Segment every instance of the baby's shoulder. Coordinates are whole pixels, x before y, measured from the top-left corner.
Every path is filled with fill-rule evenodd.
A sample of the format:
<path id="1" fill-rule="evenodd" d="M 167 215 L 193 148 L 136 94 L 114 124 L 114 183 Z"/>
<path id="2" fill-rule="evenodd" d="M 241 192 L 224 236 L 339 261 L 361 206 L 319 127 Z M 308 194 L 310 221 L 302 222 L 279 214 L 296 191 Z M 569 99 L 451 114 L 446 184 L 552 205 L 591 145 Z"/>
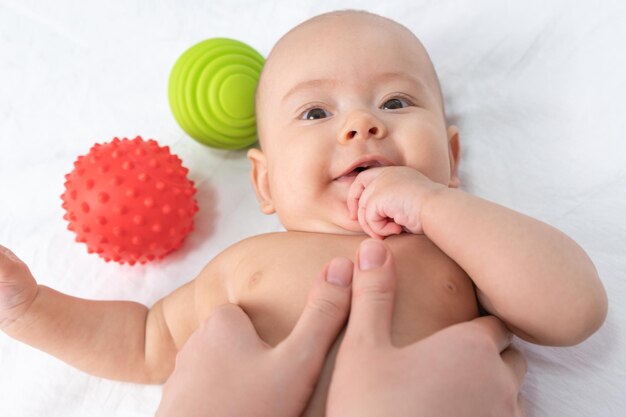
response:
<path id="1" fill-rule="evenodd" d="M 210 311 L 214 306 L 228 302 L 233 302 L 231 286 L 230 282 L 236 275 L 236 271 L 249 255 L 256 252 L 260 246 L 262 240 L 255 236 L 234 243 L 211 258 L 194 279 L 193 284 L 195 288 L 196 298 L 196 302 L 200 317 L 206 317 Z"/>
<path id="2" fill-rule="evenodd" d="M 237 242 L 228 247 L 212 259 L 205 269 L 213 274 L 224 276 L 228 279 L 245 270 L 265 265 L 273 259 L 289 259 L 294 261 L 304 256 L 310 256 L 312 250 L 321 251 L 334 251 L 338 242 L 343 242 L 347 237 L 343 239 L 339 236 L 320 233 L 287 231 L 269 233 L 252 236 Z"/>
<path id="3" fill-rule="evenodd" d="M 234 243 L 213 257 L 196 277 L 195 284 L 197 292 L 201 294 L 223 294 L 228 299 L 223 299 L 222 302 L 234 302 L 232 289 L 237 287 L 237 282 L 243 277 L 247 277 L 252 266 L 265 265 L 269 259 L 275 259 L 280 253 L 284 254 L 287 248 L 294 250 L 294 238 L 298 239 L 289 232 L 277 232 L 252 236 Z"/>
<path id="4" fill-rule="evenodd" d="M 295 231 L 288 231 L 284 232 L 274 232 L 252 236 L 235 243 L 223 251 L 220 255 L 231 260 L 246 256 L 259 254 L 261 255 L 278 251 L 283 252 L 290 249 L 293 250 L 303 249 L 308 246 L 317 245 L 336 240 L 337 236 L 324 233 L 301 232 Z"/>
<path id="5" fill-rule="evenodd" d="M 290 232 L 273 232 L 253 236 L 243 239 L 229 246 L 217 256 L 229 261 L 238 260 L 245 256 L 246 257 L 256 253 L 270 251 L 277 246 L 281 246 L 292 239 L 289 238 Z"/>
<path id="6" fill-rule="evenodd" d="M 209 276 L 218 276 L 231 275 L 243 262 L 259 256 L 264 256 L 269 252 L 287 243 L 287 239 L 288 232 L 276 232 L 252 236 L 234 243 L 229 246 L 210 260 L 201 273 L 199 277 L 206 278 Z"/>

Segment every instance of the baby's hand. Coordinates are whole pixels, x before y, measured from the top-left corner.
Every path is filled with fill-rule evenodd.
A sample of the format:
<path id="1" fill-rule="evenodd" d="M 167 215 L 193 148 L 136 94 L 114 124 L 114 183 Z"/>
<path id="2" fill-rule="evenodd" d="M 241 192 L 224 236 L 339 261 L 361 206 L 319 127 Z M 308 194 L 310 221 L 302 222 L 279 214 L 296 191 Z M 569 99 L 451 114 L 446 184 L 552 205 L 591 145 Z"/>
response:
<path id="1" fill-rule="evenodd" d="M 4 330 L 12 323 L 20 317 L 30 306 L 34 300 L 37 294 L 37 284 L 28 267 L 12 252 L 4 246 L 0 245 L 0 330 Z"/>
<path id="2" fill-rule="evenodd" d="M 413 168 L 398 166 L 373 168 L 362 172 L 357 176 L 349 189 L 347 203 L 351 218 L 358 221 L 363 230 L 371 237 L 381 239 L 392 234 L 400 234 L 403 230 L 417 234 L 424 234 L 420 218 L 423 205 L 426 200 L 439 191 L 445 189 L 445 186 L 434 182 Z"/>

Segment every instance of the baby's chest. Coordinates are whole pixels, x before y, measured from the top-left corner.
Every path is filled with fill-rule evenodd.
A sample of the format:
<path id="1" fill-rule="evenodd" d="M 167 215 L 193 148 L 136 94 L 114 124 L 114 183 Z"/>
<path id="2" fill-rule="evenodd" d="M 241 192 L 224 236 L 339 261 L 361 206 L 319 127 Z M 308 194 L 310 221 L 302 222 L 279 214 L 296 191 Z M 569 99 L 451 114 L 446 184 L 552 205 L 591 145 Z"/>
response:
<path id="1" fill-rule="evenodd" d="M 241 262 L 229 284 L 234 299 L 249 315 L 261 337 L 271 344 L 276 344 L 286 337 L 294 326 L 302 311 L 309 291 L 315 279 L 321 275 L 325 265 L 334 257 L 341 256 L 354 260 L 358 245 L 362 239 L 335 240 L 294 242 L 274 250 L 267 251 L 263 256 L 252 256 Z M 472 284 L 466 274 L 450 259 L 431 243 L 423 238 L 411 236 L 386 239 L 395 261 L 398 281 L 394 319 L 394 331 L 398 336 L 400 342 L 411 340 L 457 322 L 471 319 L 477 315 L 476 304 Z"/>

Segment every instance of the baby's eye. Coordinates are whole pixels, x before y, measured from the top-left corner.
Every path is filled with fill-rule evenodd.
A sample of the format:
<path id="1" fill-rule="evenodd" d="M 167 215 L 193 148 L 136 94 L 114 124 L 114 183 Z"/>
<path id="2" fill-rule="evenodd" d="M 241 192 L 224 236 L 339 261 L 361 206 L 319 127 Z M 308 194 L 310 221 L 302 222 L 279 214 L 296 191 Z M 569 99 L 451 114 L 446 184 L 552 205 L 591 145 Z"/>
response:
<path id="1" fill-rule="evenodd" d="M 387 100 L 381 107 L 381 109 L 386 110 L 390 110 L 404 108 L 409 106 L 410 105 L 407 100 L 400 98 L 394 98 Z"/>
<path id="2" fill-rule="evenodd" d="M 322 119 L 330 116 L 330 113 L 323 109 L 318 107 L 314 108 L 312 108 L 306 111 L 302 114 L 301 119 L 308 120 L 313 120 Z"/>

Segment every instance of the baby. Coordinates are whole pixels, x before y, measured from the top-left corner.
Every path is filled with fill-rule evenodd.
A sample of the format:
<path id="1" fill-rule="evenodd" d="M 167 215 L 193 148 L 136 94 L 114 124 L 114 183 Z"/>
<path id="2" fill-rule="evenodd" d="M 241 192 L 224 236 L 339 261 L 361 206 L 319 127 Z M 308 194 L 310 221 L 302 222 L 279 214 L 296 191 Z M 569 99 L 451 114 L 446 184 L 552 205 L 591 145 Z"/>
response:
<path id="1" fill-rule="evenodd" d="M 266 61 L 257 92 L 257 119 L 261 148 L 248 151 L 252 181 L 262 212 L 278 215 L 287 232 L 255 236 L 235 244 L 210 261 L 197 277 L 148 309 L 138 303 L 89 301 L 68 296 L 36 283 L 26 266 L 7 250 L 0 251 L 0 326 L 8 335 L 45 351 L 78 368 L 101 377 L 144 383 L 163 383 L 173 369 L 176 353 L 214 307 L 228 302 L 240 305 L 247 312 L 262 339 L 274 346 L 289 334 L 302 311 L 310 285 L 328 261 L 337 256 L 352 258 L 360 242 L 368 236 L 385 239 L 397 262 L 398 284 L 393 329 L 394 344 L 407 345 L 448 326 L 478 317 L 480 304 L 488 313 L 498 316 L 516 335 L 530 342 L 556 346 L 578 344 L 601 326 L 607 312 L 607 296 L 588 255 L 566 235 L 539 221 L 459 190 L 460 139 L 457 127 L 446 124 L 443 99 L 435 70 L 424 47 L 408 29 L 386 18 L 364 12 L 344 11 L 320 15 L 294 28 L 277 43 Z M 335 350 L 331 352 L 305 415 L 322 415 Z"/>

